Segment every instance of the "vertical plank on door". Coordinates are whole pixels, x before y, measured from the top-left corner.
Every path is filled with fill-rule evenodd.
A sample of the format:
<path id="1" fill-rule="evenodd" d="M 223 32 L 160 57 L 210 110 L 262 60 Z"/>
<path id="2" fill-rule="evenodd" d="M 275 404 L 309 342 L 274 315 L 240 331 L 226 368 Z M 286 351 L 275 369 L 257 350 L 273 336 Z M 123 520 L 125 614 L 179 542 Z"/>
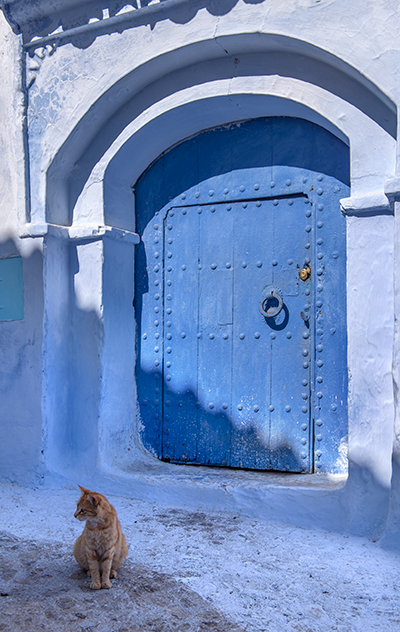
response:
<path id="1" fill-rule="evenodd" d="M 235 223 L 234 227 L 235 259 L 233 350 L 233 363 L 232 367 L 233 383 L 232 420 L 234 430 L 234 436 L 232 442 L 232 462 L 235 467 L 269 469 L 269 415 L 268 406 L 271 365 L 270 353 L 271 343 L 269 330 L 259 310 L 263 287 L 271 283 L 272 277 L 268 264 L 272 250 L 272 227 L 271 203 L 267 201 L 235 203 Z"/>
<path id="2" fill-rule="evenodd" d="M 198 391 L 199 395 L 199 448 L 198 457 L 200 462 L 207 464 L 231 465 L 231 436 L 232 432 L 231 413 L 232 334 L 233 312 L 233 221 L 233 213 L 224 204 L 197 208 L 200 220 L 198 277 L 199 285 Z"/>
<path id="3" fill-rule="evenodd" d="M 183 462 L 197 462 L 198 412 L 196 404 L 198 398 L 197 387 L 197 368 L 198 364 L 197 343 L 198 301 L 198 251 L 199 217 L 194 208 L 177 208 L 169 211 L 164 221 L 165 241 L 164 264 L 164 389 L 163 432 L 163 458 Z"/>
<path id="4" fill-rule="evenodd" d="M 308 328 L 300 313 L 311 314 L 312 295 L 309 282 L 304 282 L 299 279 L 299 271 L 311 257 L 312 243 L 312 217 L 308 215 L 310 207 L 305 197 L 276 199 L 274 209 L 272 268 L 273 284 L 281 289 L 284 305 L 282 312 L 271 323 L 273 337 L 271 359 L 273 369 L 271 375 L 271 430 L 270 455 L 273 469 L 281 470 L 300 471 L 309 469 L 310 449 L 308 438 L 310 415 L 310 342 L 312 321 L 308 320 Z M 310 294 L 306 295 L 306 287 Z"/>

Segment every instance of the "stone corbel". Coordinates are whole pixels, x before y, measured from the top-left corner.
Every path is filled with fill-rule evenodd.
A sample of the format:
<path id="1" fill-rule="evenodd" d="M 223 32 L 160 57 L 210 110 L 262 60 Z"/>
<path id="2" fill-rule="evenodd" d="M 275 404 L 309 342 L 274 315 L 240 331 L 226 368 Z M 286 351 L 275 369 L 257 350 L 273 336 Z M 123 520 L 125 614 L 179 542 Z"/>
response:
<path id="1" fill-rule="evenodd" d="M 385 194 L 392 202 L 400 200 L 400 176 L 396 176 L 392 178 L 389 178 L 385 183 Z"/>
<path id="2" fill-rule="evenodd" d="M 49 223 L 27 223 L 21 228 L 20 235 L 21 238 L 36 238 L 40 237 L 51 236 L 72 241 L 83 241 L 98 240 L 106 237 L 117 241 L 121 241 L 126 243 L 137 244 L 141 241 L 138 234 L 133 232 L 106 225 L 81 225 L 68 227 Z"/>
<path id="3" fill-rule="evenodd" d="M 352 196 L 347 198 L 343 198 L 340 200 L 341 210 L 345 215 L 362 216 L 367 216 L 383 214 L 386 215 L 392 215 L 394 212 L 393 200 L 387 191 L 385 186 L 385 191 L 377 191 L 358 196 Z"/>

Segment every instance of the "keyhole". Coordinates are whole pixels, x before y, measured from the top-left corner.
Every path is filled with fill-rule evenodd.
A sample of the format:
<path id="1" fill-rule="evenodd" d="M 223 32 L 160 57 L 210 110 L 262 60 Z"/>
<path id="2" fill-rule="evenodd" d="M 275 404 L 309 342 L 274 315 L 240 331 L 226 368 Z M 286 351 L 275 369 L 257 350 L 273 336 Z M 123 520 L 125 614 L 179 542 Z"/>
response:
<path id="1" fill-rule="evenodd" d="M 311 275 L 311 270 L 309 266 L 306 266 L 299 271 L 299 276 L 302 281 L 306 281 Z"/>

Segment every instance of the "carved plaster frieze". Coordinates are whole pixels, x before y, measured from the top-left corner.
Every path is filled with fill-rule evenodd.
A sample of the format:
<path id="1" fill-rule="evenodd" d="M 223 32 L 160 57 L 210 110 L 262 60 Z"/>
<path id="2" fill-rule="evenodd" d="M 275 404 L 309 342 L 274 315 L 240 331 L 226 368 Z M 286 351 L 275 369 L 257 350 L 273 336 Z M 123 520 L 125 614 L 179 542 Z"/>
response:
<path id="1" fill-rule="evenodd" d="M 26 86 L 28 90 L 34 83 L 39 72 L 46 57 L 51 57 L 55 52 L 58 47 L 54 44 L 52 45 L 48 45 L 44 47 L 41 47 L 35 50 L 34 55 L 26 57 Z"/>

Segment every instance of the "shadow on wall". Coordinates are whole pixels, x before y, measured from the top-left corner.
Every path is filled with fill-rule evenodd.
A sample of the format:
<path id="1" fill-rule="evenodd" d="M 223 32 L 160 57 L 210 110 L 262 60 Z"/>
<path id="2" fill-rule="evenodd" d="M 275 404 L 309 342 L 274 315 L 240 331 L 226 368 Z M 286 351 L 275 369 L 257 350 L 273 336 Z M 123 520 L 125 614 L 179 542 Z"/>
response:
<path id="1" fill-rule="evenodd" d="M 387 524 L 382 538 L 380 543 L 384 548 L 400 550 L 400 454 L 394 453 L 392 459 L 392 476 L 389 509 Z"/>
<path id="2" fill-rule="evenodd" d="M 202 400 L 206 394 L 195 393 L 192 389 L 185 388 L 177 393 L 163 377 L 161 372 L 146 373 L 137 366 L 137 378 L 146 397 L 139 397 L 140 416 L 143 426 L 142 440 L 145 447 L 152 453 L 156 452 L 159 458 L 167 462 L 265 470 L 303 472 L 309 460 L 303 460 L 299 453 L 305 449 L 296 433 L 296 428 L 289 434 L 284 427 L 279 437 L 272 436 L 269 426 L 269 415 L 264 410 L 259 414 L 252 414 L 251 407 L 244 405 L 244 413 L 246 420 L 242 417 L 236 420 L 229 414 L 218 409 L 210 410 Z M 157 389 L 163 391 L 164 399 L 157 393 Z M 231 396 L 227 393 L 228 402 Z"/>
<path id="3" fill-rule="evenodd" d="M 247 169 L 267 168 L 283 165 L 288 167 L 301 168 L 331 176 L 348 186 L 350 185 L 350 154 L 348 145 L 327 130 L 307 120 L 283 116 L 273 116 L 237 122 L 207 130 L 168 149 L 144 171 L 135 184 L 135 190 L 137 215 L 136 230 L 141 234 L 155 212 L 163 207 L 172 199 L 202 182 L 219 175 L 238 172 Z M 107 191 L 105 191 L 106 203 L 110 204 Z"/>
<path id="4" fill-rule="evenodd" d="M 88 280 L 78 278 L 81 272 L 78 257 L 78 250 L 85 251 L 85 244 L 75 245 L 48 235 L 43 243 L 47 292 L 45 298 L 43 288 L 43 257 L 41 240 L 19 243 L 11 239 L 0 243 L 0 261 L 15 258 L 22 259 L 23 279 L 20 290 L 24 304 L 22 318 L 18 320 L 0 320 L 0 347 L 1 351 L 0 380 L 0 480 L 27 485 L 36 485 L 41 483 L 46 471 L 59 472 L 80 462 L 95 468 L 98 451 L 98 430 L 101 401 L 101 356 L 103 341 L 103 324 L 95 310 L 78 305 L 75 286 Z M 2 282 L 5 276 L 1 268 Z"/>
<path id="5" fill-rule="evenodd" d="M 82 273 L 78 256 L 78 250 L 93 249 L 98 244 L 84 243 L 77 245 L 69 244 L 70 258 L 70 286 L 71 306 L 70 335 L 71 339 L 69 380 L 70 384 L 69 408 L 70 412 L 67 439 L 68 451 L 71 459 L 81 458 L 84 454 L 89 461 L 95 464 L 98 444 L 98 422 L 100 415 L 101 387 L 101 357 L 103 338 L 103 324 L 96 309 L 85 308 L 85 283 L 89 295 L 90 287 L 87 279 L 79 280 Z"/>
<path id="6" fill-rule="evenodd" d="M 129 124 L 144 111 L 168 96 L 192 86 L 200 86 L 206 82 L 230 79 L 236 77 L 281 75 L 315 85 L 336 95 L 358 108 L 394 137 L 397 129 L 396 105 L 357 71 L 334 56 L 306 43 L 283 36 L 269 35 L 242 34 L 233 36 L 226 36 L 225 48 L 229 47 L 230 54 L 222 54 L 222 46 L 215 49 L 210 39 L 163 55 L 164 64 L 158 59 L 150 60 L 141 66 L 141 72 L 149 81 L 148 85 L 139 84 L 134 70 L 125 75 L 98 98 L 87 111 L 59 150 L 47 172 L 48 209 L 59 209 L 60 205 L 60 186 L 68 188 L 69 206 L 62 210 L 63 217 L 52 217 L 51 213 L 61 213 L 61 210 L 50 210 L 50 222 L 71 224 L 73 207 L 81 194 L 93 168 Z M 214 114 L 217 106 L 224 112 L 227 96 L 209 104 Z M 196 103 L 190 115 L 194 118 L 201 112 L 205 105 Z M 198 63 L 188 63 L 196 46 Z M 240 65 L 235 64 L 237 47 L 240 47 Z M 226 119 L 215 124 L 226 124 Z M 145 136 L 144 146 L 149 142 Z M 173 125 L 179 125 L 175 119 Z"/>
<path id="7" fill-rule="evenodd" d="M 23 295 L 23 311 L 18 316 L 19 320 L 8 319 L 7 313 L 1 312 L 6 318 L 0 321 L 0 346 L 1 352 L 0 375 L 0 478 L 6 481 L 33 484 L 40 480 L 42 472 L 42 459 L 41 455 L 42 429 L 41 397 L 42 389 L 42 340 L 44 303 L 43 286 L 42 252 L 36 245 L 26 254 L 21 254 L 26 248 L 9 239 L 0 243 L 0 261 L 22 257 L 23 283 L 16 291 Z M 5 268 L 2 273 L 3 289 L 7 283 Z M 7 296 L 1 298 L 2 303 L 7 303 Z"/>
<path id="8" fill-rule="evenodd" d="M 155 2 L 150 0 L 143 0 L 139 3 L 135 0 L 128 2 L 124 0 L 88 0 L 84 3 L 75 4 L 69 9 L 64 5 L 72 3 L 58 2 L 59 8 L 55 1 L 55 11 L 43 16 L 44 10 L 38 15 L 28 15 L 29 11 L 24 14 L 24 9 L 19 10 L 12 7 L 12 3 L 2 3 L 4 12 L 15 32 L 22 32 L 24 43 L 30 42 L 33 37 L 46 37 L 60 27 L 65 32 L 82 27 L 79 34 L 71 33 L 71 37 L 61 40 L 56 38 L 58 44 L 68 42 L 79 48 L 86 48 L 91 45 L 98 35 L 109 34 L 115 32 L 121 33 L 126 29 L 135 26 L 150 25 L 152 29 L 157 22 L 168 19 L 176 23 L 181 24 L 191 21 L 201 9 L 206 9 L 211 15 L 220 16 L 229 13 L 239 0 L 172 0 Z M 243 0 L 247 4 L 260 4 L 266 0 Z M 91 28 L 89 32 L 85 32 L 85 27 L 91 22 L 96 24 L 95 29 Z M 124 13 L 120 13 L 124 7 L 128 7 Z"/>
<path id="9" fill-rule="evenodd" d="M 102 465 L 109 466 L 124 460 L 132 439 L 136 397 L 134 386 L 134 346 L 135 334 L 133 300 L 133 266 L 134 246 L 109 239 L 71 243 L 52 237 L 46 237 L 46 277 L 49 297 L 46 303 L 46 337 L 44 349 L 47 381 L 46 386 L 46 464 L 50 470 L 60 473 L 64 470 L 92 471 Z"/>
<path id="10" fill-rule="evenodd" d="M 44 312 L 42 262 L 40 247 L 23 256 L 25 295 L 25 313 L 22 321 L 0 322 L 0 347 L 3 351 L 0 369 L 0 480 L 36 486 L 45 474 L 49 480 L 54 473 L 65 474 L 70 480 L 85 471 L 105 486 L 112 486 L 112 492 L 146 498 L 156 493 L 159 501 L 174 502 L 180 507 L 188 496 L 193 468 L 182 464 L 182 474 L 189 474 L 187 483 L 160 486 L 154 481 L 137 485 L 135 477 L 127 482 L 125 469 L 130 458 L 131 470 L 135 471 L 134 451 L 129 452 L 135 401 L 133 386 L 133 326 L 132 291 L 133 285 L 132 246 L 105 240 L 106 271 L 103 276 L 105 291 L 104 323 L 96 310 L 77 300 L 78 276 L 82 275 L 82 287 L 86 287 L 85 256 L 94 256 L 100 249 L 96 243 L 72 245 L 50 236 L 45 243 L 48 292 L 44 325 L 46 340 L 42 351 L 43 316 Z M 265 488 L 258 487 L 253 495 L 241 487 L 221 492 L 221 507 L 237 511 L 239 506 L 246 514 L 308 528 L 316 527 L 363 535 L 376 539 L 382 535 L 387 517 L 389 490 L 383 488 L 368 469 L 351 464 L 349 480 L 345 488 L 333 492 L 293 487 L 269 487 L 266 474 Z M 13 240 L 0 243 L 0 258 L 20 256 L 21 250 Z M 398 514 L 393 514 L 384 544 L 391 547 L 398 545 L 396 521 Z M 42 369 L 45 365 L 45 409 L 49 425 L 42 427 Z M 63 275 L 63 256 L 67 259 L 69 273 Z M 173 466 L 165 463 L 160 465 L 167 473 Z M 104 405 L 101 392 L 109 404 Z M 250 488 L 252 474 L 248 472 Z M 124 470 L 124 478 L 117 477 Z M 193 506 L 193 492 L 189 499 Z M 116 475 L 110 479 L 110 470 Z"/>
<path id="11" fill-rule="evenodd" d="M 195 394 L 190 390 L 180 395 L 168 389 L 168 407 L 163 409 L 169 419 L 161 423 L 161 410 L 154 407 L 154 400 L 140 405 L 144 445 L 153 455 L 156 451 L 161 461 L 159 473 L 165 468 L 165 473 L 174 476 L 174 484 L 171 489 L 164 481 L 165 488 L 157 491 L 158 501 L 163 502 L 164 493 L 170 503 L 172 497 L 178 505 L 182 503 L 179 497 L 183 490 L 174 489 L 179 481 L 184 487 L 190 486 L 196 465 L 206 465 L 221 475 L 224 493 L 219 510 L 238 508 L 249 516 L 261 519 L 270 520 L 308 529 L 315 528 L 366 537 L 390 549 L 400 548 L 398 523 L 399 507 L 399 494 L 397 494 L 397 513 L 389 510 L 390 499 L 394 493 L 380 482 L 369 467 L 350 462 L 347 483 L 340 489 L 315 489 L 308 485 L 309 477 L 319 474 L 304 474 L 304 484 L 292 485 L 290 479 L 293 474 L 302 471 L 303 463 L 293 441 L 275 437 L 274 447 L 270 449 L 259 425 L 250 424 L 244 429 L 236 426 L 231 418 L 218 410 L 215 414 L 199 403 Z M 233 469 L 242 469 L 242 476 L 237 480 L 226 479 L 225 472 Z M 279 485 L 267 477 L 278 474 L 284 478 Z M 178 464 L 182 471 L 170 470 L 169 462 Z M 154 387 L 155 372 L 145 376 Z M 206 481 L 207 477 L 202 467 L 197 475 Z M 203 502 L 201 490 L 196 489 L 199 504 Z M 285 465 L 290 465 L 291 472 L 282 471 Z M 163 380 L 160 373 L 157 382 L 160 386 Z M 128 471 L 136 472 L 133 462 Z"/>
<path id="12" fill-rule="evenodd" d="M 107 240 L 105 246 L 106 271 L 103 279 L 105 286 L 105 327 L 97 311 L 76 301 L 76 278 L 83 274 L 82 287 L 86 286 L 87 278 L 84 274 L 85 255 L 92 256 L 100 249 L 94 244 L 71 245 L 48 236 L 45 247 L 49 295 L 47 300 L 45 321 L 46 343 L 42 353 L 44 304 L 42 252 L 38 240 L 30 251 L 11 239 L 0 243 L 0 258 L 23 256 L 24 292 L 24 319 L 16 321 L 0 321 L 0 348 L 3 354 L 0 369 L 0 480 L 35 486 L 44 478 L 46 466 L 53 465 L 56 472 L 89 470 L 107 483 L 106 466 L 111 464 L 115 475 L 126 465 L 132 418 L 128 413 L 127 401 L 134 407 L 132 349 L 126 339 L 134 340 L 132 298 L 133 281 L 132 246 Z M 399 465 L 394 461 L 391 511 L 387 521 L 390 490 L 382 487 L 370 470 L 350 463 L 349 480 L 343 489 L 332 492 L 308 489 L 268 487 L 257 489 L 255 496 L 246 496 L 242 488 L 229 494 L 223 491 L 224 502 L 238 503 L 247 514 L 309 528 L 313 526 L 361 535 L 376 539 L 382 536 L 381 544 L 391 548 L 399 548 L 398 520 L 400 503 L 398 491 Z M 147 488 L 124 483 L 116 475 L 112 492 L 148 496 L 151 488 L 154 497 L 154 482 Z M 47 428 L 42 445 L 42 372 L 44 360 L 46 368 L 46 412 L 52 414 L 52 426 Z M 158 499 L 183 504 L 178 496 L 183 490 L 175 485 L 157 489 Z M 108 389 L 108 410 L 102 407 L 101 388 Z M 64 286 L 61 276 L 64 255 L 69 263 Z M 182 464 L 182 473 L 192 473 L 194 469 Z M 99 434 L 99 419 L 106 429 Z M 110 453 L 117 456 L 116 462 L 111 463 Z M 98 459 L 99 453 L 105 454 L 105 460 Z M 167 470 L 172 466 L 159 464 Z M 41 451 L 44 447 L 45 463 Z"/>

